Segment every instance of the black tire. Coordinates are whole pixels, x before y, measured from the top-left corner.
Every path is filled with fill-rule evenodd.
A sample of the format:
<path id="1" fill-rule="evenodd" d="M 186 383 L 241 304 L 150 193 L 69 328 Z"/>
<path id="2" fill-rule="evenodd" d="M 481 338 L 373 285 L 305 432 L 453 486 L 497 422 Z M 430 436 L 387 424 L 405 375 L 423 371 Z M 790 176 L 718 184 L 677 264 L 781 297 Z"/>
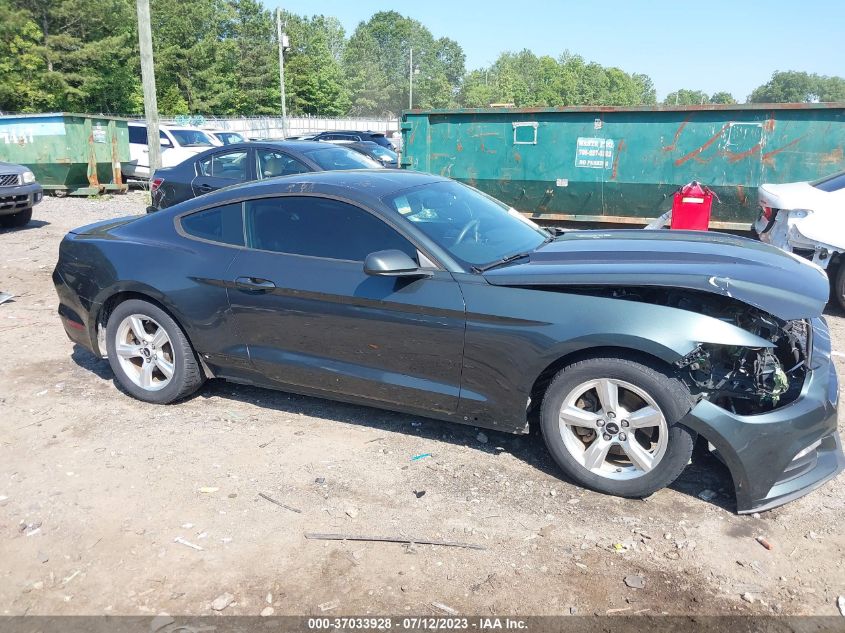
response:
<path id="1" fill-rule="evenodd" d="M 112 369 L 121 387 L 132 396 L 140 400 L 157 404 L 168 404 L 183 399 L 196 391 L 206 380 L 193 348 L 181 328 L 170 315 L 156 305 L 142 300 L 132 299 L 120 303 L 110 314 L 106 329 L 107 354 Z M 153 391 L 145 389 L 133 381 L 122 367 L 116 353 L 118 329 L 123 320 L 132 315 L 142 315 L 151 319 L 163 328 L 168 337 L 172 349 L 173 373 L 168 384 L 159 390 Z"/>
<path id="2" fill-rule="evenodd" d="M 840 307 L 845 311 L 845 260 L 840 258 L 832 290 Z"/>
<path id="3" fill-rule="evenodd" d="M 646 364 L 622 358 L 593 358 L 574 363 L 566 367 L 555 376 L 545 393 L 541 409 L 541 430 L 546 444 L 554 460 L 569 477 L 586 488 L 611 495 L 634 498 L 645 497 L 671 484 L 682 472 L 691 458 L 696 436 L 694 432 L 678 423 L 691 408 L 693 400 L 686 385 L 656 364 Z M 631 479 L 611 479 L 593 472 L 577 461 L 566 447 L 560 427 L 559 415 L 565 398 L 581 384 L 602 378 L 623 381 L 635 386 L 649 395 L 661 410 L 667 424 L 668 440 L 663 456 L 651 470 Z"/>
<path id="4" fill-rule="evenodd" d="M 31 221 L 33 211 L 32 208 L 28 208 L 13 214 L 0 216 L 0 227 L 7 228 L 14 228 L 23 227 Z"/>

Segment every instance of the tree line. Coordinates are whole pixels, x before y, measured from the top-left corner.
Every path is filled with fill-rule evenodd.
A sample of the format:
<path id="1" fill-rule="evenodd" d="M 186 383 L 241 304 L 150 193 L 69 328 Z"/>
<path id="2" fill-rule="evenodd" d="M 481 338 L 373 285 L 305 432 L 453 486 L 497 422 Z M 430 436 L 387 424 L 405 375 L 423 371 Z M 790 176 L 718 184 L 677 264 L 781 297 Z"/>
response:
<path id="1" fill-rule="evenodd" d="M 652 80 L 646 75 L 600 65 L 566 51 L 557 58 L 536 55 L 530 51 L 504 52 L 488 67 L 467 71 L 463 49 L 454 39 L 434 36 L 423 24 L 393 11 L 383 11 L 360 23 L 349 36 L 334 16 L 282 14 L 291 48 L 285 54 L 285 85 L 289 113 L 331 116 L 393 116 L 409 106 L 409 73 L 414 73 L 413 106 L 420 108 L 478 107 L 500 104 L 528 107 L 580 105 L 653 105 L 658 102 Z M 135 115 L 143 111 L 135 4 L 132 0 L 0 0 L 0 112 L 76 111 Z M 159 109 L 164 114 L 270 115 L 280 112 L 279 65 L 274 14 L 259 0 L 193 0 L 189 3 L 152 0 L 153 39 Z M 748 96 L 748 102 L 845 101 L 845 79 L 800 72 L 777 72 Z M 681 89 L 666 95 L 664 105 L 736 104 L 734 96 L 724 91 L 709 95 L 696 89 Z"/>

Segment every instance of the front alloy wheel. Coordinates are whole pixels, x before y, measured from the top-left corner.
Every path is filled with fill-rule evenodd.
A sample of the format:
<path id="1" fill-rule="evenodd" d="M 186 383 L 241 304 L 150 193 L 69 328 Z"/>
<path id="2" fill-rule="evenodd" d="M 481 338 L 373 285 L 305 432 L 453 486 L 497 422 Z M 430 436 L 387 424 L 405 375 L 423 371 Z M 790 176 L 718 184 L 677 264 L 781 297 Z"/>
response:
<path id="1" fill-rule="evenodd" d="M 558 465 L 575 481 L 594 490 L 624 497 L 644 497 L 670 484 L 680 475 L 690 458 L 694 443 L 694 432 L 677 423 L 690 410 L 692 399 L 686 386 L 666 369 L 654 364 L 621 358 L 594 358 L 577 362 L 562 369 L 548 386 L 541 408 L 541 427 L 546 444 Z"/>
<path id="2" fill-rule="evenodd" d="M 564 400 L 559 416 L 561 436 L 565 446 L 574 459 L 587 470 L 600 476 L 616 480 L 630 479 L 642 476 L 657 467 L 665 454 L 668 442 L 668 426 L 664 415 L 652 397 L 643 390 L 628 382 L 610 378 L 585 381 L 573 389 Z"/>

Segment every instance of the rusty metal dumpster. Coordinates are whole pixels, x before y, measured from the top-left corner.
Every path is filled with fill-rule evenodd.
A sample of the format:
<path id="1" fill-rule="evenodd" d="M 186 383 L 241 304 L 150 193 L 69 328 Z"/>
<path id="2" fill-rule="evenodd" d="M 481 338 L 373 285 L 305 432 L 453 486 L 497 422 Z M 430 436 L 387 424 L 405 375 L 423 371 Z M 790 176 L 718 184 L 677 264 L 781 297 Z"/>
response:
<path id="1" fill-rule="evenodd" d="M 45 190 L 53 192 L 57 195 L 92 195 L 108 191 L 126 191 L 121 174 L 121 162 L 129 162 L 128 128 L 126 120 L 113 117 L 80 114 L 50 113 L 0 116 L 0 160 L 23 165 L 31 169 Z"/>
<path id="2" fill-rule="evenodd" d="M 578 221 L 644 224 L 670 210 L 672 194 L 683 184 L 696 180 L 715 190 L 721 202 L 714 205 L 712 228 L 747 229 L 757 215 L 756 190 L 761 183 L 809 180 L 845 168 L 845 103 L 835 104 L 753 104 L 725 106 L 508 108 L 408 111 L 402 113 L 403 167 L 444 175 L 471 184 L 535 218 L 550 221 Z"/>

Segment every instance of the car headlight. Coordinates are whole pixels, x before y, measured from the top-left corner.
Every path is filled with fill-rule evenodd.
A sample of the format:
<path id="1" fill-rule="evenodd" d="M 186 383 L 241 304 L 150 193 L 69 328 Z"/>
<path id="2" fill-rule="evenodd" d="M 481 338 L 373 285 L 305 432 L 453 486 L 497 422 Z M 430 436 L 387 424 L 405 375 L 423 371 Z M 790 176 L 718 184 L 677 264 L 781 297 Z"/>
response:
<path id="1" fill-rule="evenodd" d="M 36 182 L 35 176 L 33 172 L 29 170 L 27 170 L 22 173 L 22 182 L 25 184 L 30 184 Z"/>

